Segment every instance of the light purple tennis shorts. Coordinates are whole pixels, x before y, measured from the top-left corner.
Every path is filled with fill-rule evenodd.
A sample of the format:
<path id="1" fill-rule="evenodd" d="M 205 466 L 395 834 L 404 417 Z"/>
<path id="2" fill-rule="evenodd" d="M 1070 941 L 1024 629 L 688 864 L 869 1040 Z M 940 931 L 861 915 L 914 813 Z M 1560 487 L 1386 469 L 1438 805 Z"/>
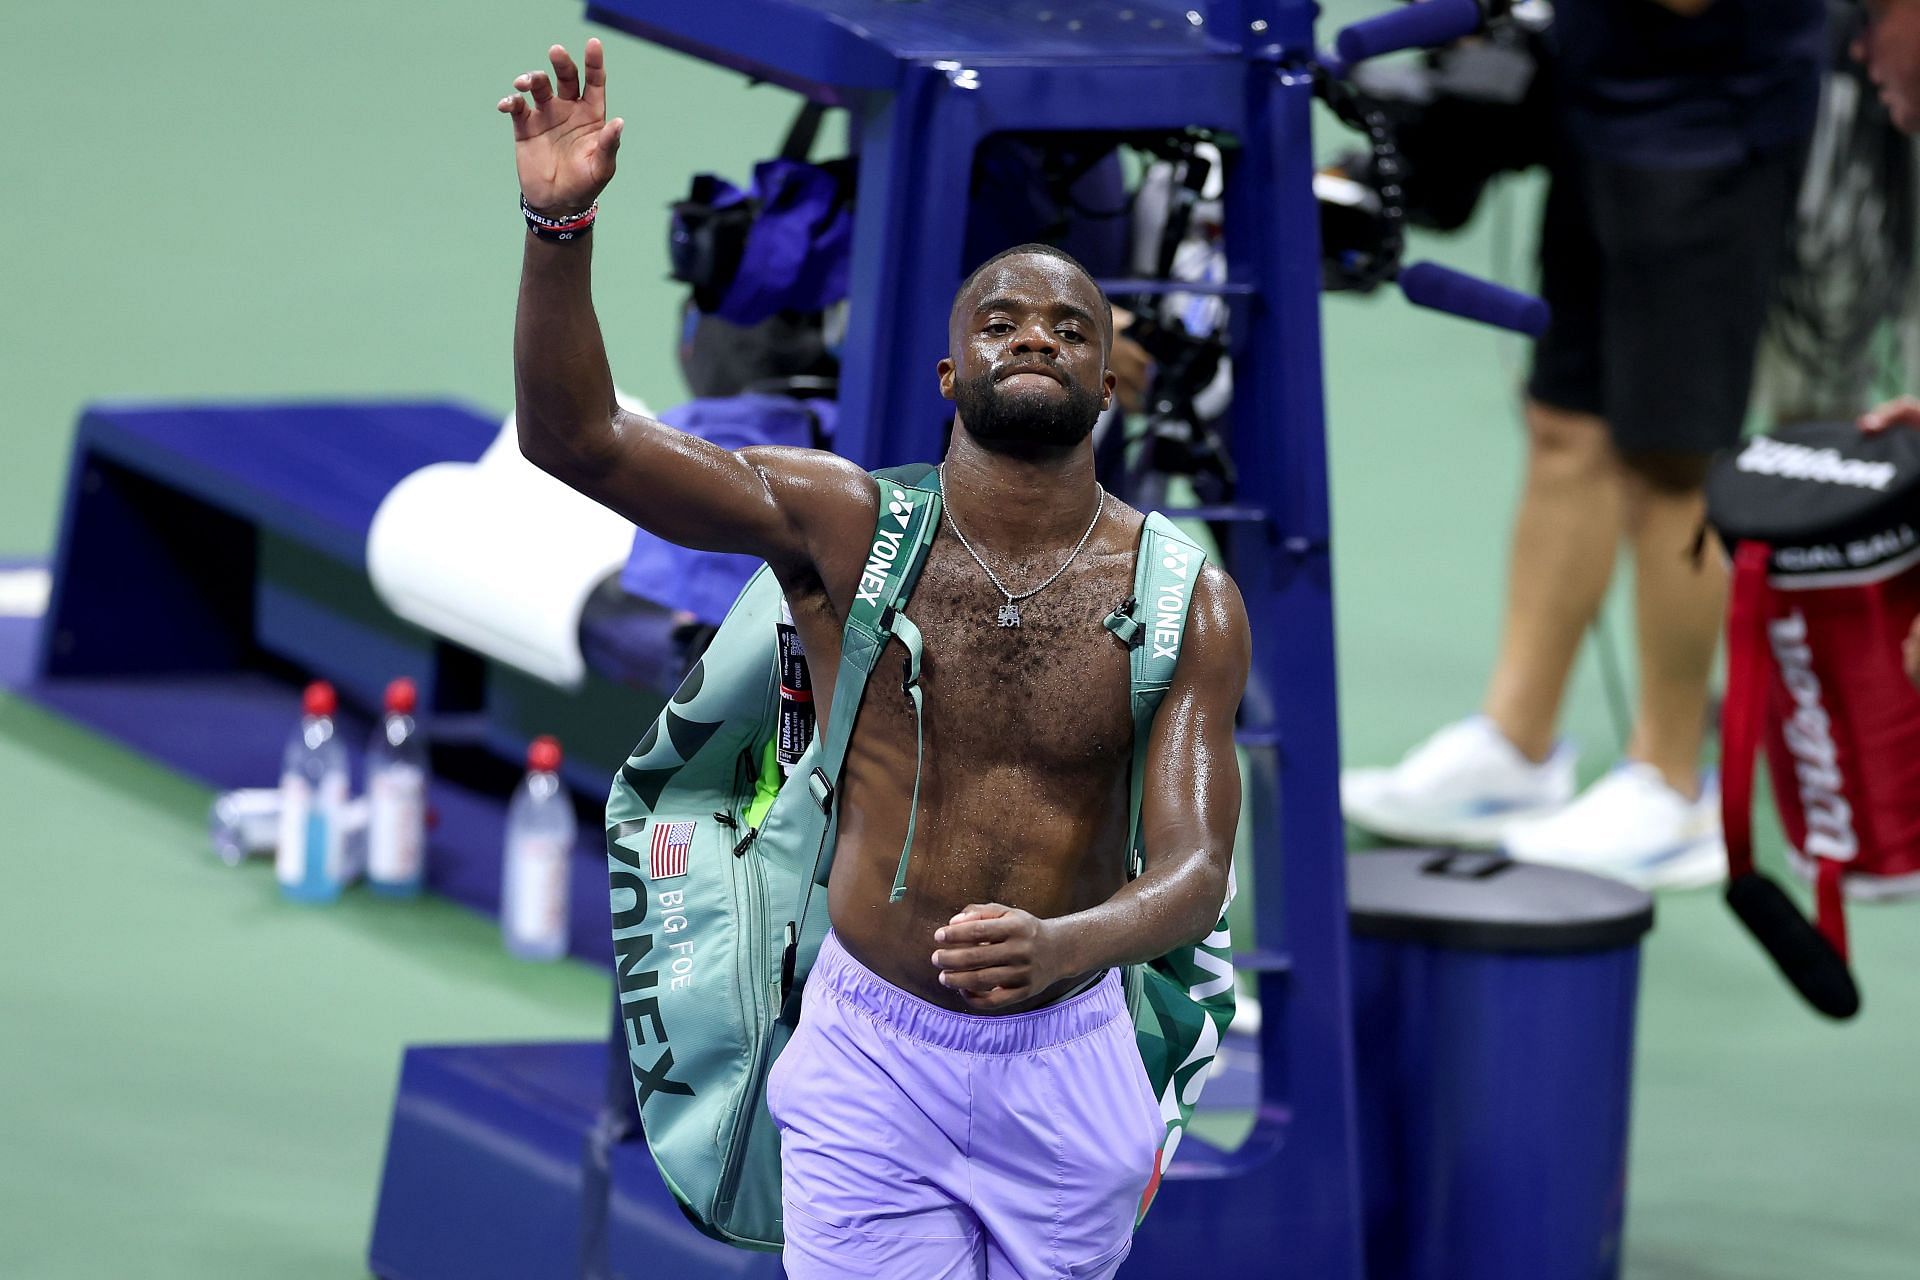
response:
<path id="1" fill-rule="evenodd" d="M 968 1278 L 1110 1277 L 1129 1252 L 1136 1212 L 1153 1167 L 1164 1125 L 1137 1050 L 1119 973 L 1111 971 L 1092 988 L 1046 1008 L 1012 1016 L 973 1015 L 945 1010 L 895 987 L 856 962 L 829 932 L 807 982 L 801 1019 L 768 1079 L 767 1102 L 781 1132 L 786 1270 L 793 1280 L 833 1277 Z"/>

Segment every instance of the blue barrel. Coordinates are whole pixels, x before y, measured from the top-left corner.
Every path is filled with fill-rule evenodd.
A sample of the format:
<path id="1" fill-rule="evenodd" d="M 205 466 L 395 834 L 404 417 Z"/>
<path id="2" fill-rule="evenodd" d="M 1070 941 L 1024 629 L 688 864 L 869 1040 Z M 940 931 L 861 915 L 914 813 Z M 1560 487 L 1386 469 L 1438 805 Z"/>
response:
<path id="1" fill-rule="evenodd" d="M 1475 853 L 1390 850 L 1353 855 L 1348 864 L 1361 1174 L 1369 1280 L 1607 1280 L 1618 1275 L 1625 1204 L 1631 1071 L 1640 941 L 1654 921 L 1650 896 L 1612 880 Z"/>

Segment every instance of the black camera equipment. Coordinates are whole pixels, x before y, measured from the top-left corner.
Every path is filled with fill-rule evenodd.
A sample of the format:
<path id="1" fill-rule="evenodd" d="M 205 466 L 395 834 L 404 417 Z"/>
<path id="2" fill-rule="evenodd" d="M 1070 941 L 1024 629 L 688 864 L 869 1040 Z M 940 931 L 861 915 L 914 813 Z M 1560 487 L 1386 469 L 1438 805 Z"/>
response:
<path id="1" fill-rule="evenodd" d="M 1466 224 L 1493 177 L 1546 163 L 1551 145 L 1550 81 L 1547 73 L 1546 42 L 1551 13 L 1545 4 L 1533 0 L 1518 6 L 1485 4 L 1487 29 L 1471 38 L 1405 61 L 1371 62 L 1319 73 L 1315 90 L 1341 121 L 1367 137 L 1367 149 L 1350 152 L 1316 178 L 1323 240 L 1324 286 L 1331 291 L 1369 292 L 1397 274 L 1407 225 L 1452 232 Z"/>

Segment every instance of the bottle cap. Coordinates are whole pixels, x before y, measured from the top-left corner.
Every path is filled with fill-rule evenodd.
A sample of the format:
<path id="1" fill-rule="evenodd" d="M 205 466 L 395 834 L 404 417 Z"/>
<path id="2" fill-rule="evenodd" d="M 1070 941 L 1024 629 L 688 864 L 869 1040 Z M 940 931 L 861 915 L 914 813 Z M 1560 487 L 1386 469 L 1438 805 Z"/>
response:
<path id="1" fill-rule="evenodd" d="M 534 739 L 529 747 L 527 757 L 528 768 L 533 771 L 550 772 L 557 771 L 562 761 L 562 752 L 560 742 L 552 735 L 543 735 Z"/>
<path id="2" fill-rule="evenodd" d="M 388 713 L 402 715 L 413 715 L 417 705 L 417 690 L 415 684 L 409 677 L 399 677 L 390 682 L 385 691 L 385 706 Z"/>
<path id="3" fill-rule="evenodd" d="M 303 697 L 303 712 L 308 717 L 333 716 L 337 710 L 337 695 L 332 685 L 325 681 L 314 681 L 306 687 Z"/>

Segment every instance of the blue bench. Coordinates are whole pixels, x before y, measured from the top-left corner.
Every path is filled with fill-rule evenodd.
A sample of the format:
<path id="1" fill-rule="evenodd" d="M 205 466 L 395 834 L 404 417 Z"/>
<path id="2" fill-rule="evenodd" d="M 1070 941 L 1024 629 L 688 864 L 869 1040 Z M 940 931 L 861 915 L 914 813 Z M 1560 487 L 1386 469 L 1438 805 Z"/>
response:
<path id="1" fill-rule="evenodd" d="M 600 1100 L 605 1096 L 609 1057 L 605 1042 L 410 1048 L 404 1059 L 368 1258 L 370 1268 L 384 1280 L 500 1280 L 585 1275 L 659 1278 L 758 1277 L 774 1280 L 783 1273 L 775 1255 L 740 1251 L 702 1236 L 685 1222 L 639 1140 L 607 1143 Z"/>
<path id="2" fill-rule="evenodd" d="M 383 498 L 406 476 L 433 463 L 476 461 L 497 435 L 499 418 L 448 402 L 384 404 L 96 406 L 79 423 L 53 571 L 53 592 L 26 695 L 217 788 L 271 784 L 307 678 L 327 678 L 341 690 L 343 739 L 357 753 L 391 678 L 415 679 L 437 749 L 469 747 L 462 778 L 436 777 L 432 799 L 440 823 L 429 840 L 429 884 L 438 892 L 490 915 L 497 909 L 501 802 L 533 735 L 556 731 L 568 745 L 568 780 L 581 795 L 596 799 L 660 704 L 661 694 L 597 681 L 573 695 L 464 650 L 395 617 L 376 596 L 366 573 L 366 537 Z M 573 867 L 574 953 L 604 963 L 610 958 L 602 838 L 592 821 L 584 823 Z"/>
<path id="3" fill-rule="evenodd" d="M 366 571 L 367 535 L 383 498 L 405 477 L 435 462 L 475 462 L 498 433 L 498 419 L 454 403 L 226 406 L 105 406 L 88 409 L 79 424 L 55 562 L 53 595 L 35 670 L 39 682 L 247 673 L 262 670 L 330 679 L 348 704 L 375 711 L 388 681 L 401 674 L 415 679 L 439 740 L 471 740 L 517 767 L 532 736 L 559 732 L 568 746 L 568 779 L 584 794 L 598 796 L 660 704 L 662 694 L 598 681 L 574 695 L 454 646 L 394 616 L 375 595 Z"/>
<path id="4" fill-rule="evenodd" d="M 405 476 L 436 461 L 476 461 L 497 433 L 497 421 L 453 403 L 225 406 L 96 406 L 85 412 L 78 426 L 54 568 L 56 581 L 37 671 L 46 678 L 233 670 L 243 666 L 256 644 L 254 574 L 261 560 L 260 534 L 275 537 L 364 576 L 366 536 L 383 497 Z"/>

